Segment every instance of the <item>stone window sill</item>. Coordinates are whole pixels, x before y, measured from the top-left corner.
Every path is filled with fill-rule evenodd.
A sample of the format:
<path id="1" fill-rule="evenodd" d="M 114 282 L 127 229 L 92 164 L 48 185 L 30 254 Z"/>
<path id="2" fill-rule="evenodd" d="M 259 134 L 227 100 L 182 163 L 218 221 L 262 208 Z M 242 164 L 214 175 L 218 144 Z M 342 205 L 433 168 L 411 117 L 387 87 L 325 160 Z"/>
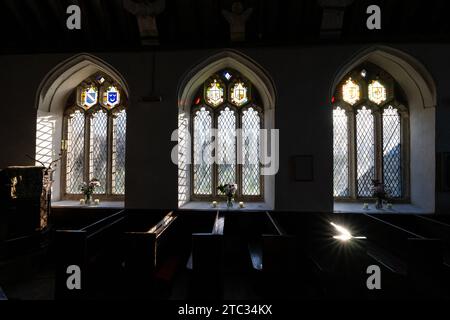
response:
<path id="1" fill-rule="evenodd" d="M 97 205 L 94 204 L 90 205 L 81 205 L 79 201 L 71 201 L 67 200 L 65 201 L 60 201 L 52 202 L 52 208 L 70 208 L 91 209 L 123 209 L 124 207 L 124 202 L 122 201 L 102 201 Z"/>

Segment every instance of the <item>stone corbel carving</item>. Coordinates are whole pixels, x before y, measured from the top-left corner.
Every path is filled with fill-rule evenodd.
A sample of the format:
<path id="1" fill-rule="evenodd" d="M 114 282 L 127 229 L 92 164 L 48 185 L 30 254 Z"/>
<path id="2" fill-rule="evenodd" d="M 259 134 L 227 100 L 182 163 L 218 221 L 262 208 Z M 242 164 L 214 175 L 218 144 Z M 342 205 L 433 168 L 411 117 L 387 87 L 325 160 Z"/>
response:
<path id="1" fill-rule="evenodd" d="M 323 12 L 321 30 L 321 38 L 339 38 L 341 34 L 344 20 L 345 9 L 355 0 L 318 0 L 319 5 L 323 8 Z"/>
<path id="2" fill-rule="evenodd" d="M 246 22 L 252 13 L 254 8 L 249 8 L 245 10 L 241 2 L 234 2 L 232 5 L 232 11 L 230 12 L 226 10 L 222 10 L 223 15 L 230 25 L 230 38 L 232 42 L 240 42 L 245 41 Z"/>
<path id="3" fill-rule="evenodd" d="M 156 0 L 152 1 L 148 0 L 123 0 L 124 8 L 132 14 L 136 16 L 138 23 L 140 33 L 141 41 L 142 45 L 153 45 L 158 44 L 158 30 L 156 22 L 156 16 L 161 13 L 165 10 L 165 0 Z"/>

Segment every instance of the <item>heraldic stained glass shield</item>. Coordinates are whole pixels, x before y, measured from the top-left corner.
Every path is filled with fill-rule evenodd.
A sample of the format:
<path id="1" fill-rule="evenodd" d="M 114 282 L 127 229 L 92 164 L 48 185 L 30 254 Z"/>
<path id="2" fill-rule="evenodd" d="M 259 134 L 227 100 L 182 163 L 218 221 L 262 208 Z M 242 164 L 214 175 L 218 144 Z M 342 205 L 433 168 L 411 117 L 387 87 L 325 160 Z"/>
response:
<path id="1" fill-rule="evenodd" d="M 98 103 L 98 88 L 92 85 L 90 86 L 82 89 L 81 94 L 81 104 L 84 109 L 89 109 Z"/>
<path id="2" fill-rule="evenodd" d="M 218 82 L 215 78 L 210 84 L 207 88 L 206 91 L 206 102 L 210 105 L 214 107 L 218 106 L 224 102 L 224 89 L 221 84 L 222 83 Z"/>

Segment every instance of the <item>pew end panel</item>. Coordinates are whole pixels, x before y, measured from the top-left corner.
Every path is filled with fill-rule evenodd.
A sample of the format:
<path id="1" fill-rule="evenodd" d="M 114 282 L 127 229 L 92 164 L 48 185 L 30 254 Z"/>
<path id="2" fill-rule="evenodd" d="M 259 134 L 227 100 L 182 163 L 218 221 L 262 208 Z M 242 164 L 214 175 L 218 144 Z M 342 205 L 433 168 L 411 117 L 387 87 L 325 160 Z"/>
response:
<path id="1" fill-rule="evenodd" d="M 87 294 L 89 288 L 87 278 L 88 273 L 87 248 L 87 232 L 78 230 L 57 230 L 55 234 L 54 244 L 55 248 L 55 254 L 57 258 L 55 280 L 55 299 L 61 299 L 74 300 L 83 299 Z M 72 290 L 68 288 L 67 283 L 69 275 L 68 272 L 70 266 L 78 266 L 80 270 L 80 274 L 81 288 L 78 290 Z"/>

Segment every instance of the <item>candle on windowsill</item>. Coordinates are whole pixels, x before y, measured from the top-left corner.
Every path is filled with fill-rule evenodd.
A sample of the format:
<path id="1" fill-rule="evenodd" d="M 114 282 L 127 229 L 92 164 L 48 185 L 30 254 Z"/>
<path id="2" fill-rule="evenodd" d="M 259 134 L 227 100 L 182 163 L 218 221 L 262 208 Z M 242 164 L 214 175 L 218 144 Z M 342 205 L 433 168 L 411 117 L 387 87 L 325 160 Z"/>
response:
<path id="1" fill-rule="evenodd" d="M 217 206 L 217 201 L 213 201 L 211 205 L 212 205 L 213 208 L 216 208 Z"/>
<path id="2" fill-rule="evenodd" d="M 387 209 L 392 210 L 393 208 L 393 207 L 392 203 L 388 203 L 387 205 Z"/>
<path id="3" fill-rule="evenodd" d="M 239 202 L 239 206 L 240 208 L 244 208 L 244 202 Z"/>
<path id="4" fill-rule="evenodd" d="M 368 203 L 364 203 L 364 207 L 363 205 L 364 210 L 368 210 L 369 208 L 369 204 Z"/>
<path id="5" fill-rule="evenodd" d="M 80 199 L 80 205 L 85 205 L 85 199 Z"/>
<path id="6" fill-rule="evenodd" d="M 100 204 L 100 200 L 99 199 L 95 199 L 94 201 L 95 205 L 99 205 Z"/>

